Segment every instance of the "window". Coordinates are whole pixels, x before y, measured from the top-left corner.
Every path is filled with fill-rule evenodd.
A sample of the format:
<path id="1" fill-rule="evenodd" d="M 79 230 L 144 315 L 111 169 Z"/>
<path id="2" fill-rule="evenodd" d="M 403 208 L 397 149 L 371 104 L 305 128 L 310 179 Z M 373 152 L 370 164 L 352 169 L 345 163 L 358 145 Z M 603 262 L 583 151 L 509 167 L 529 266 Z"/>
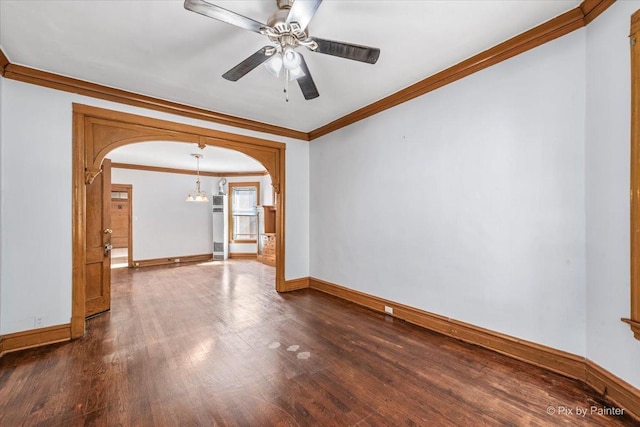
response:
<path id="1" fill-rule="evenodd" d="M 237 243 L 253 243 L 257 242 L 258 236 L 258 218 L 257 207 L 260 202 L 259 198 L 260 186 L 259 182 L 247 182 L 243 183 L 229 183 L 230 223 L 230 241 Z"/>
<path id="2" fill-rule="evenodd" d="M 631 99 L 632 103 L 631 126 L 631 252 L 631 317 L 623 320 L 630 325 L 635 337 L 640 340 L 640 76 L 640 44 L 636 42 L 640 31 L 640 10 L 632 16 L 631 35 Z"/>
<path id="3" fill-rule="evenodd" d="M 127 192 L 115 191 L 111 191 L 111 198 L 115 200 L 127 200 L 128 198 L 128 194 Z"/>

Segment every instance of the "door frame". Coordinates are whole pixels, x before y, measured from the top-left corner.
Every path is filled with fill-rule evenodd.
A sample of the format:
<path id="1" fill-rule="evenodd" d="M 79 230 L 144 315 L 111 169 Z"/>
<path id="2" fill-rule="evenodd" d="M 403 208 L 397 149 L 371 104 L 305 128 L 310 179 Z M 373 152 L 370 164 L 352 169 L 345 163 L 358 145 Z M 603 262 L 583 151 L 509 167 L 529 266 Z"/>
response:
<path id="1" fill-rule="evenodd" d="M 118 147 L 139 142 L 160 140 L 195 144 L 203 148 L 208 145 L 231 149 L 248 155 L 262 164 L 270 174 L 275 195 L 276 213 L 276 275 L 275 291 L 286 292 L 285 281 L 285 157 L 286 144 L 269 140 L 246 136 L 174 122 L 73 103 L 72 182 L 72 303 L 71 338 L 78 338 L 84 336 L 85 326 L 85 306 L 86 210 L 86 185 L 91 183 L 101 171 L 102 162 L 109 152 Z"/>
<path id="2" fill-rule="evenodd" d="M 133 209 L 132 190 L 132 184 L 117 184 L 111 183 L 111 191 L 126 192 L 127 194 L 129 204 L 128 225 L 127 223 L 128 229 L 127 254 L 127 265 L 130 269 L 134 266 L 133 261 L 133 240 L 132 227 L 133 217 L 132 213 Z"/>

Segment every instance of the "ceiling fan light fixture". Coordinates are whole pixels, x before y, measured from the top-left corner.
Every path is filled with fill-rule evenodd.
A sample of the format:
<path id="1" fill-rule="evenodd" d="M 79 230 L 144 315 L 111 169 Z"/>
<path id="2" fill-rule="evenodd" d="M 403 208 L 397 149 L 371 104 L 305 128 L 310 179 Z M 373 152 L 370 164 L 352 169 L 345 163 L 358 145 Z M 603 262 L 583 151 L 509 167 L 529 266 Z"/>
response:
<path id="1" fill-rule="evenodd" d="M 305 76 L 305 72 L 301 69 L 303 68 L 299 66 L 297 68 L 290 70 L 289 71 L 289 81 L 297 80 L 297 79 L 302 77 Z"/>
<path id="2" fill-rule="evenodd" d="M 301 61 L 301 57 L 299 53 L 295 51 L 293 47 L 289 46 L 284 48 L 282 55 L 283 66 L 290 71 L 295 70 L 293 69 L 299 68 Z"/>
<path id="3" fill-rule="evenodd" d="M 268 61 L 264 63 L 264 65 L 275 77 L 279 77 L 283 64 L 283 60 L 281 54 L 279 53 L 275 53 Z"/>

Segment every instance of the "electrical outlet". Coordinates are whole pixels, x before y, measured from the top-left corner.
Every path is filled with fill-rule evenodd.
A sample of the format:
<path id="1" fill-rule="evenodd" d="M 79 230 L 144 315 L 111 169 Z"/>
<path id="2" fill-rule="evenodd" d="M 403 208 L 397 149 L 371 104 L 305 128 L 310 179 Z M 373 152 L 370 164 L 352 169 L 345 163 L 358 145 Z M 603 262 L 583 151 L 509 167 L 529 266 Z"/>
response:
<path id="1" fill-rule="evenodd" d="M 392 315 L 393 313 L 393 308 L 389 306 L 384 305 L 386 306 L 384 306 L 385 313 L 390 314 Z"/>
<path id="2" fill-rule="evenodd" d="M 34 327 L 42 327 L 44 323 L 43 321 L 43 317 L 34 317 Z"/>

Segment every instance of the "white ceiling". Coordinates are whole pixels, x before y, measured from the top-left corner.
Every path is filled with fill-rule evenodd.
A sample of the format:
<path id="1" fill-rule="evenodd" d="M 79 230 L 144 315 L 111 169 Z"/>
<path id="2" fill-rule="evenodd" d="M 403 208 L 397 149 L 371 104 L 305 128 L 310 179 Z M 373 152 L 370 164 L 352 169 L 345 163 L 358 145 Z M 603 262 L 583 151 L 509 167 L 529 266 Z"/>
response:
<path id="1" fill-rule="evenodd" d="M 95 0 L 0 0 L 0 46 L 13 63 L 219 112 L 307 132 L 382 98 L 533 27 L 579 5 L 579 0 L 439 0 L 390 1 L 380 0 L 324 0 L 309 27 L 311 34 L 319 37 L 381 48 L 378 64 L 371 65 L 302 50 L 321 96 L 315 100 L 305 101 L 294 83 L 289 104 L 284 101 L 282 81 L 275 78 L 263 67 L 257 68 L 237 82 L 230 82 L 222 78 L 222 74 L 268 43 L 266 37 L 184 10 L 182 0 L 99 1 Z M 276 9 L 276 0 L 209 0 L 215 4 L 262 22 Z"/>
<path id="2" fill-rule="evenodd" d="M 182 169 L 196 170 L 197 161 L 191 154 L 200 154 L 204 156 L 200 161 L 200 170 L 211 172 L 254 172 L 265 171 L 264 166 L 254 159 L 242 153 L 233 150 L 217 147 L 207 146 L 202 150 L 195 144 L 173 142 L 155 141 L 132 144 L 124 146 L 111 151 L 107 157 L 113 161 L 111 162 Z"/>

